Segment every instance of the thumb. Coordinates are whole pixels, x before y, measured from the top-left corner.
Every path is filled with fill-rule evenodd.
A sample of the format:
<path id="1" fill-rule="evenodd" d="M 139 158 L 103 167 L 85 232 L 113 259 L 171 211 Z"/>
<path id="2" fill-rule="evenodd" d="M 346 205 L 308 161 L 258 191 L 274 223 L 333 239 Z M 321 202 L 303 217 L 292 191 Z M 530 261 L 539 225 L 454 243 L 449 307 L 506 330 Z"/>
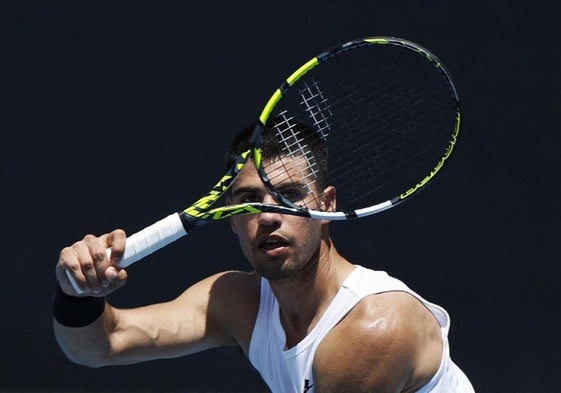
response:
<path id="1" fill-rule="evenodd" d="M 124 255 L 126 243 L 126 234 L 122 229 L 117 229 L 103 236 L 107 249 L 107 253 L 110 265 L 114 266 L 118 266 L 119 263 Z"/>
<path id="2" fill-rule="evenodd" d="M 127 278 L 127 273 L 125 269 L 119 269 L 113 266 L 111 266 L 106 269 L 105 274 L 106 281 L 114 288 L 119 288 L 126 284 Z"/>

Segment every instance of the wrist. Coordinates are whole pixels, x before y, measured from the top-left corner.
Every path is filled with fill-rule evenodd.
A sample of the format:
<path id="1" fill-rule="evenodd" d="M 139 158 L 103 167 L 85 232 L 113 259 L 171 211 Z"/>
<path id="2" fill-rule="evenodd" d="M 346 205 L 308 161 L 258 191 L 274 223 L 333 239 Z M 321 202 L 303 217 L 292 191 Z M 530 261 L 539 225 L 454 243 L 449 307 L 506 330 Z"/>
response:
<path id="1" fill-rule="evenodd" d="M 64 326 L 71 327 L 83 327 L 89 325 L 99 318 L 103 314 L 105 307 L 105 298 L 89 297 L 75 297 L 65 294 L 57 283 L 53 300 L 52 310 L 53 316 L 57 322 Z"/>

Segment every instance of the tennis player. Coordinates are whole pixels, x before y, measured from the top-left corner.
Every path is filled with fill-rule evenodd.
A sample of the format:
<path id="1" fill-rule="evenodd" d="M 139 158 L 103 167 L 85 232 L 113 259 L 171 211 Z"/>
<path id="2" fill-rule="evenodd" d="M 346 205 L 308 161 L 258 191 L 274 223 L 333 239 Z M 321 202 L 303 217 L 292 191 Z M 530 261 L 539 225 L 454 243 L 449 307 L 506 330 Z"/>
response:
<path id="1" fill-rule="evenodd" d="M 115 267 L 125 249 L 126 233 L 118 229 L 98 237 L 89 235 L 61 251 L 56 270 L 58 285 L 53 306 L 55 336 L 63 351 L 71 361 L 91 367 L 128 364 L 163 358 L 178 357 L 221 346 L 239 346 L 274 393 L 417 392 L 473 393 L 473 387 L 466 376 L 450 358 L 448 336 L 450 317 L 443 308 L 427 301 L 398 280 L 381 271 L 371 270 L 350 262 L 338 253 L 329 233 L 329 222 L 275 213 L 262 213 L 231 217 L 231 226 L 252 268 L 252 272 L 226 271 L 201 280 L 172 301 L 133 309 L 118 309 L 108 303 L 104 297 L 126 285 L 127 271 Z M 276 203 L 263 184 L 250 161 L 231 185 L 230 203 L 254 202 Z M 321 204 L 324 209 L 333 208 L 337 202 L 334 188 L 317 183 L 313 191 L 324 196 L 319 200 L 291 184 L 300 182 L 279 179 L 276 189 L 297 203 Z M 248 133 L 246 129 L 229 150 L 229 160 L 246 150 Z M 274 159 L 276 141 L 266 133 L 263 149 L 266 161 Z M 298 176 L 298 157 L 279 157 Z M 64 271 L 68 270 L 85 293 L 77 294 Z M 313 152 L 315 157 L 323 157 L 323 146 Z M 111 257 L 107 257 L 106 248 L 111 248 Z"/>

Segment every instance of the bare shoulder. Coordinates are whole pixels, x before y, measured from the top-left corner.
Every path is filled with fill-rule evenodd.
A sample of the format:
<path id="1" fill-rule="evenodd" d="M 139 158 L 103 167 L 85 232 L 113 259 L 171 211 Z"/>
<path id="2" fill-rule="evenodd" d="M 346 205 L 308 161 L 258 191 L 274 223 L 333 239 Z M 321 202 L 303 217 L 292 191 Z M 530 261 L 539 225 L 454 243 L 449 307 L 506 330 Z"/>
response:
<path id="1" fill-rule="evenodd" d="M 387 292 L 366 297 L 325 337 L 317 349 L 314 361 L 314 379 L 318 392 L 365 392 L 369 391 L 384 392 L 412 392 L 427 383 L 437 371 L 441 360 L 442 348 L 441 333 L 437 322 L 430 311 L 418 300 L 405 292 Z"/>
<path id="2" fill-rule="evenodd" d="M 208 277 L 185 291 L 176 301 L 181 302 L 191 302 L 193 298 L 198 298 L 205 311 L 208 329 L 222 330 L 222 333 L 218 332 L 217 336 L 231 336 L 233 341 L 225 344 L 240 345 L 245 351 L 249 345 L 249 341 L 259 306 L 260 294 L 260 278 L 256 274 L 238 271 L 227 271 Z"/>

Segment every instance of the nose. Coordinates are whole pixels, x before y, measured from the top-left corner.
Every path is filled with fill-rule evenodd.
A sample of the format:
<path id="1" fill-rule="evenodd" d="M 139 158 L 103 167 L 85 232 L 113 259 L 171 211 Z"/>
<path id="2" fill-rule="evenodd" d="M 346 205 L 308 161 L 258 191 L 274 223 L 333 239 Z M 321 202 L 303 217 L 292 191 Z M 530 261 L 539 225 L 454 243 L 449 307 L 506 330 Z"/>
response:
<path id="1" fill-rule="evenodd" d="M 282 219 L 282 214 L 271 212 L 264 212 L 258 214 L 259 224 L 265 226 L 280 226 Z M 263 199 L 262 203 L 272 205 L 278 205 L 278 201 L 271 195 L 267 194 Z"/>
<path id="2" fill-rule="evenodd" d="M 272 205 L 278 205 L 278 202 L 270 193 L 266 193 L 263 197 L 262 203 Z"/>

